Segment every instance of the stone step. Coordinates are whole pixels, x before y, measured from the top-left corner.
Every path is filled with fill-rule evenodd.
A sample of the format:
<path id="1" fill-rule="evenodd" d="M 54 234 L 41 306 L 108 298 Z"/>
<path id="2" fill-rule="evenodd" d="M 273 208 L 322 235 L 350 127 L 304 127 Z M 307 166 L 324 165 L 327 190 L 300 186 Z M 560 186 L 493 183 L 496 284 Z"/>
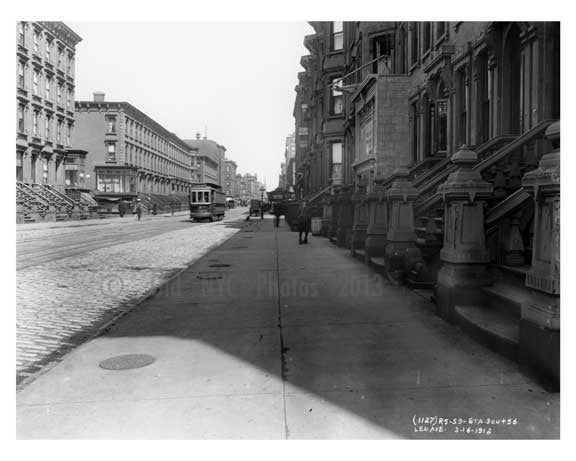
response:
<path id="1" fill-rule="evenodd" d="M 530 291 L 526 288 L 506 281 L 499 281 L 491 286 L 482 288 L 486 298 L 486 304 L 494 309 L 510 313 L 518 317 L 520 316 L 521 308 L 522 304 L 530 299 L 531 295 Z"/>
<path id="2" fill-rule="evenodd" d="M 470 336 L 491 349 L 507 357 L 512 360 L 517 361 L 518 357 L 519 331 L 519 316 L 511 312 L 500 309 L 496 309 L 488 305 L 476 306 L 478 305 L 463 305 L 461 306 L 455 306 L 455 311 L 456 323 L 467 332 Z"/>

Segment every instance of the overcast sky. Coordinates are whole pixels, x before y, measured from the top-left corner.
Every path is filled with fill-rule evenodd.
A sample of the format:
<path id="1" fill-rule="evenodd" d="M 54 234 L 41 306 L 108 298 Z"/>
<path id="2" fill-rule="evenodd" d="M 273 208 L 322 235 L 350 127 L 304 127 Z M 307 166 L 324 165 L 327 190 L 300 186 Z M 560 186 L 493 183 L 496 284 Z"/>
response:
<path id="1" fill-rule="evenodd" d="M 238 171 L 256 173 L 263 183 L 265 177 L 268 191 L 277 186 L 286 138 L 294 129 L 293 108 L 297 75 L 302 69 L 299 63 L 301 55 L 308 54 L 302 43 L 305 35 L 314 31 L 306 22 L 208 23 L 120 23 L 66 22 L 83 39 L 77 47 L 76 70 L 76 100 L 91 100 L 94 91 L 104 91 L 108 101 L 127 101 L 183 139 L 194 138 L 197 132 L 208 132 L 208 137 L 226 146 L 228 157 L 238 163 Z"/>

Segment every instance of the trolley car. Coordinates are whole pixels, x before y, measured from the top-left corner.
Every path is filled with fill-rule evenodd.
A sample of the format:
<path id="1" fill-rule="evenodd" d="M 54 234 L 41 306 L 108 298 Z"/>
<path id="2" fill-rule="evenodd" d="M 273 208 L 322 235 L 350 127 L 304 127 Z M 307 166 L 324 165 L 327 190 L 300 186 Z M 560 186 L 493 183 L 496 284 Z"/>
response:
<path id="1" fill-rule="evenodd" d="M 202 219 L 206 219 L 211 221 L 223 219 L 226 207 L 226 196 L 219 185 L 211 183 L 204 183 L 202 184 L 192 184 L 190 191 L 190 218 L 194 221 Z"/>

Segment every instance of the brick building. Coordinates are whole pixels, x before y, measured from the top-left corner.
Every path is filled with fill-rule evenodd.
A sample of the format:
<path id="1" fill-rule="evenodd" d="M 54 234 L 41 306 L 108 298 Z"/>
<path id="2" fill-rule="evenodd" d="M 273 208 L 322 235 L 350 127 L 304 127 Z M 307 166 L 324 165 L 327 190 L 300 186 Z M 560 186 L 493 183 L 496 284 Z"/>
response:
<path id="1" fill-rule="evenodd" d="M 322 233 L 382 270 L 399 283 L 435 287 L 438 314 L 452 322 L 459 322 L 512 358 L 528 364 L 556 383 L 559 376 L 559 245 L 559 129 L 560 105 L 560 23 L 542 22 L 310 22 L 316 32 L 303 39 L 309 54 L 300 60 L 304 70 L 298 74 L 294 109 L 296 142 L 296 197 L 308 199 L 323 219 Z M 488 307 L 499 304 L 508 306 L 499 310 Z M 537 299 L 532 305 L 519 299 Z"/>
<path id="2" fill-rule="evenodd" d="M 116 202 L 120 199 L 131 200 L 139 195 L 148 196 L 172 196 L 179 197 L 181 202 L 187 196 L 192 176 L 192 159 L 189 146 L 182 140 L 129 103 L 106 101 L 104 93 L 94 93 L 94 101 L 76 101 L 76 128 L 73 138 L 74 145 L 89 152 L 86 162 L 86 171 L 90 176 L 86 181 L 87 186 L 94 191 L 95 198 L 101 203 Z"/>

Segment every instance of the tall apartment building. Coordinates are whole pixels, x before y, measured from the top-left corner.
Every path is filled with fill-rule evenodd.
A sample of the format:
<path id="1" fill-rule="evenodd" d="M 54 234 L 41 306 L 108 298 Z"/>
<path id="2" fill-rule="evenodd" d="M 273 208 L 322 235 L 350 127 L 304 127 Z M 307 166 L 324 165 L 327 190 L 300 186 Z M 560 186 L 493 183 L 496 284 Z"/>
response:
<path id="1" fill-rule="evenodd" d="M 54 186 L 63 191 L 67 182 L 76 184 L 79 178 L 76 174 L 84 156 L 70 154 L 74 124 L 75 60 L 75 47 L 82 39 L 63 22 L 38 21 L 40 22 L 17 22 L 16 73 L 16 180 L 29 184 L 42 184 Z"/>
<path id="2" fill-rule="evenodd" d="M 93 189 L 95 198 L 100 201 L 115 201 L 121 198 L 131 200 L 139 194 L 170 195 L 186 197 L 192 176 L 192 158 L 189 147 L 184 141 L 129 103 L 106 101 L 104 93 L 94 93 L 94 101 L 77 101 L 75 105 L 76 111 L 76 127 L 73 138 L 74 145 L 88 152 L 86 170 L 90 177 L 86 182 L 89 188 Z"/>
<path id="3" fill-rule="evenodd" d="M 188 139 L 184 141 L 190 148 L 196 150 L 196 159 L 198 166 L 198 178 L 200 183 L 210 183 L 217 184 L 221 186 L 225 183 L 224 179 L 225 175 L 225 158 L 226 148 L 216 142 L 205 137 L 202 139 L 200 133 L 197 133 L 195 139 Z"/>

